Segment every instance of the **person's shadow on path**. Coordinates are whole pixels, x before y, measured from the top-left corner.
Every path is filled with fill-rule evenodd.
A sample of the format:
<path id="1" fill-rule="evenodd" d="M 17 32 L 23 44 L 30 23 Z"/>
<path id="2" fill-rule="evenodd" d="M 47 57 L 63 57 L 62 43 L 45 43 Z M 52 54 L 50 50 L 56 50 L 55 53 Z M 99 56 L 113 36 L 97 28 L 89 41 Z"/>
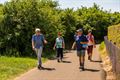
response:
<path id="1" fill-rule="evenodd" d="M 49 68 L 43 67 L 42 71 L 43 70 L 52 71 L 57 69 L 54 68 Z"/>
<path id="2" fill-rule="evenodd" d="M 91 60 L 91 62 L 103 63 L 101 62 L 103 61 L 97 60 Z"/>
<path id="3" fill-rule="evenodd" d="M 73 63 L 70 61 L 62 61 L 62 63 Z"/>
<path id="4" fill-rule="evenodd" d="M 97 72 L 101 71 L 99 70 L 93 69 L 89 69 L 85 68 L 85 71 Z"/>

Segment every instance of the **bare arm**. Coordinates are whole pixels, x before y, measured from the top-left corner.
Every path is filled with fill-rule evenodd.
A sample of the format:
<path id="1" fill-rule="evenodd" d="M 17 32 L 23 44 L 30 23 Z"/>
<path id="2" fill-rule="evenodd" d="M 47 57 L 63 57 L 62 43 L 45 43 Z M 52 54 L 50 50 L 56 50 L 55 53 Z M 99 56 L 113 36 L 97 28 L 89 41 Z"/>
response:
<path id="1" fill-rule="evenodd" d="M 56 44 L 55 42 L 53 49 L 55 50 Z"/>
<path id="2" fill-rule="evenodd" d="M 47 44 L 47 40 L 44 39 L 44 43 Z"/>
<path id="3" fill-rule="evenodd" d="M 63 46 L 61 47 L 65 48 L 65 43 L 64 38 L 62 44 Z"/>
<path id="4" fill-rule="evenodd" d="M 48 43 L 43 34 L 43 40 L 44 44 L 47 44 Z"/>
<path id="5" fill-rule="evenodd" d="M 35 50 L 35 45 L 33 39 L 32 42 L 32 49 Z"/>
<path id="6" fill-rule="evenodd" d="M 76 44 L 76 42 L 74 42 L 72 46 L 72 48 L 73 50 Z"/>
<path id="7" fill-rule="evenodd" d="M 82 44 L 87 44 L 89 42 L 79 42 Z"/>
<path id="8" fill-rule="evenodd" d="M 95 41 L 94 37 L 93 39 L 93 44 L 94 48 L 96 48 Z"/>
<path id="9" fill-rule="evenodd" d="M 63 48 L 65 48 L 65 43 L 63 41 Z"/>

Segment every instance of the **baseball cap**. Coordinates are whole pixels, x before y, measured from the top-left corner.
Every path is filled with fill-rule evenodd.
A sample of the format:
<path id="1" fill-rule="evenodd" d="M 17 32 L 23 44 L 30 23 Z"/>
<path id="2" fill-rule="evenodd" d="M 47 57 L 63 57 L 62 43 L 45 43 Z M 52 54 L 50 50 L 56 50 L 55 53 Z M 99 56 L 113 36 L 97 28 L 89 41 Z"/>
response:
<path id="1" fill-rule="evenodd" d="M 83 30 L 82 29 L 78 29 L 77 32 L 83 32 Z"/>
<path id="2" fill-rule="evenodd" d="M 92 30 L 88 30 L 88 32 L 92 32 Z"/>
<path id="3" fill-rule="evenodd" d="M 40 32 L 41 31 L 38 27 L 37 29 L 36 27 L 35 32 Z"/>

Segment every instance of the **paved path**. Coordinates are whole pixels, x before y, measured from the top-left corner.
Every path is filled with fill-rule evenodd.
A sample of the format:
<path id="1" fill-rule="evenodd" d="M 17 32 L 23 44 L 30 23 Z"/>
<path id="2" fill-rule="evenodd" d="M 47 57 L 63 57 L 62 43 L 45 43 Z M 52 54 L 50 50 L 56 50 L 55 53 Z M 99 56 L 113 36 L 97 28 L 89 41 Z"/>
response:
<path id="1" fill-rule="evenodd" d="M 62 63 L 57 63 L 57 61 L 55 60 L 51 60 L 45 63 L 43 66 L 46 67 L 46 70 L 38 70 L 37 68 L 33 69 L 17 78 L 15 79 L 18 80 L 102 80 L 102 74 L 101 67 L 99 61 L 100 61 L 98 49 L 98 45 L 96 49 L 94 49 L 94 53 L 93 58 L 94 62 L 91 62 L 87 60 L 87 53 L 86 55 L 86 59 L 85 66 L 86 70 L 84 71 L 82 71 L 79 69 L 78 58 L 76 55 L 76 52 L 74 51 L 69 52 L 71 53 L 67 53 L 64 55 L 65 59 L 64 57 L 64 62 Z"/>

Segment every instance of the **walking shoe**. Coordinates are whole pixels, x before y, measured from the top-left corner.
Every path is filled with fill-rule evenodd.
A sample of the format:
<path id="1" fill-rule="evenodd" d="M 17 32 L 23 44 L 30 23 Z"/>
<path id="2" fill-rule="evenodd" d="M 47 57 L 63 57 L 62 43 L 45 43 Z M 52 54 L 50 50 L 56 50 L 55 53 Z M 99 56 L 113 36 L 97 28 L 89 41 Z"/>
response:
<path id="1" fill-rule="evenodd" d="M 90 56 L 88 56 L 88 60 L 91 60 Z"/>
<path id="2" fill-rule="evenodd" d="M 40 69 L 40 66 L 36 67 L 39 69 Z"/>
<path id="3" fill-rule="evenodd" d="M 82 66 L 80 66 L 79 69 L 82 69 Z"/>
<path id="4" fill-rule="evenodd" d="M 89 55 L 88 60 L 92 61 L 91 56 L 90 57 Z"/>
<path id="5" fill-rule="evenodd" d="M 39 65 L 38 68 L 40 70 L 44 69 L 45 68 Z"/>
<path id="6" fill-rule="evenodd" d="M 79 69 L 82 69 L 83 64 L 80 62 L 80 66 Z"/>
<path id="7" fill-rule="evenodd" d="M 41 66 L 40 69 L 41 70 L 43 70 L 45 68 Z"/>
<path id="8" fill-rule="evenodd" d="M 57 58 L 57 62 L 60 62 L 59 58 L 58 60 Z"/>
<path id="9" fill-rule="evenodd" d="M 82 71 L 86 70 L 84 68 L 84 66 L 81 67 Z"/>
<path id="10" fill-rule="evenodd" d="M 62 62 L 63 62 L 62 58 L 61 61 Z"/>

